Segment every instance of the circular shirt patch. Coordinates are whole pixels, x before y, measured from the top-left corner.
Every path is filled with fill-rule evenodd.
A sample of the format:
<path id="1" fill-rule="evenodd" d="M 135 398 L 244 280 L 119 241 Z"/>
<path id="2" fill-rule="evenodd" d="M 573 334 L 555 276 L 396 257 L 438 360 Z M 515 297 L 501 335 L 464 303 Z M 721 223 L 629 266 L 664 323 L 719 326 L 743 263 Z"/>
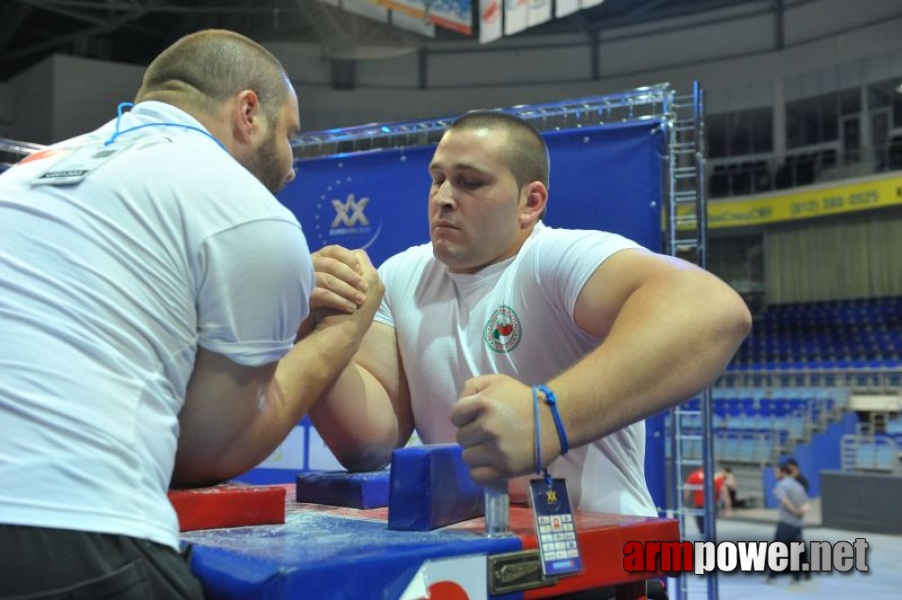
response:
<path id="1" fill-rule="evenodd" d="M 500 305 L 493 313 L 488 320 L 484 328 L 484 340 L 490 349 L 499 353 L 509 353 L 518 346 L 522 337 L 522 330 L 520 320 L 514 309 L 506 305 Z"/>

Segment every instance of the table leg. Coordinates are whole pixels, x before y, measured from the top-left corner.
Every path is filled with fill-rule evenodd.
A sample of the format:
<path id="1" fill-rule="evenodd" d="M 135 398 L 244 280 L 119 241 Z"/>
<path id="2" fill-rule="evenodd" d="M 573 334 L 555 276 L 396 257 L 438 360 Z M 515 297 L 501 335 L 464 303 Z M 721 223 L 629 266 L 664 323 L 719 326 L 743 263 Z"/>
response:
<path id="1" fill-rule="evenodd" d="M 621 584 L 616 586 L 616 600 L 643 600 L 646 596 L 646 585 L 645 581 L 640 581 Z"/>

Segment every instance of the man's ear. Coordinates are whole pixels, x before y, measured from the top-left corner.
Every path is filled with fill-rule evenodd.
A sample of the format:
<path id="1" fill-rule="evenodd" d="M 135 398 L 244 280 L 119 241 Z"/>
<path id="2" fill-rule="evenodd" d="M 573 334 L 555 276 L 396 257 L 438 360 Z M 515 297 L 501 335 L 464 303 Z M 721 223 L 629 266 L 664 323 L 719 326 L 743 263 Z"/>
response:
<path id="1" fill-rule="evenodd" d="M 520 221 L 522 227 L 530 226 L 539 220 L 546 207 L 548 194 L 547 188 L 541 181 L 535 181 L 524 186 L 523 194 L 525 197 L 520 212 Z"/>
<path id="2" fill-rule="evenodd" d="M 262 110 L 257 94 L 252 90 L 244 90 L 236 94 L 233 118 L 235 135 L 237 139 L 244 143 L 249 143 L 259 130 L 263 119 Z"/>

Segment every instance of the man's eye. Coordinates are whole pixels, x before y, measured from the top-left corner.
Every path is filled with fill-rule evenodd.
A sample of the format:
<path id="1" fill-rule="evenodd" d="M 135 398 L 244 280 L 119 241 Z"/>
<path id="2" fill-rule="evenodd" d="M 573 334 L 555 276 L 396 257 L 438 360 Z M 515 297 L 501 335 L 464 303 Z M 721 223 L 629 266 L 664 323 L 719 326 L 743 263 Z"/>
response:
<path id="1" fill-rule="evenodd" d="M 464 179 L 460 179 L 458 183 L 462 187 L 469 189 L 473 189 L 477 188 L 481 185 L 480 181 Z"/>

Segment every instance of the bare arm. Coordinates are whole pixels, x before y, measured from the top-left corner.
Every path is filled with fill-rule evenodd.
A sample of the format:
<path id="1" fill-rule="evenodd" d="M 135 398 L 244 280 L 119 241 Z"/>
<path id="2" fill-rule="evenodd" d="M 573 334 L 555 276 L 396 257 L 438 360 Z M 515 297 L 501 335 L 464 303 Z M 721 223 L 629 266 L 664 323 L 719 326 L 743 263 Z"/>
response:
<path id="1" fill-rule="evenodd" d="M 556 393 L 571 448 L 585 444 L 679 403 L 710 384 L 723 370 L 750 329 L 751 317 L 742 299 L 722 281 L 689 263 L 641 250 L 624 250 L 608 258 L 592 275 L 578 297 L 575 309 L 575 324 L 589 334 L 604 340 L 600 346 L 549 382 L 548 386 Z M 482 483 L 532 472 L 533 444 L 522 444 L 523 434 L 533 434 L 531 389 L 527 386 L 501 374 L 474 378 L 467 383 L 451 418 L 459 428 L 458 437 L 475 480 Z M 547 464 L 562 452 L 549 409 L 540 410 L 543 464 Z"/>
<path id="2" fill-rule="evenodd" d="M 354 359 L 343 372 L 324 398 L 311 410 L 310 416 L 319 433 L 340 462 L 350 470 L 359 471 L 376 470 L 387 464 L 394 449 L 406 443 L 414 428 L 406 379 L 398 350 L 395 329 L 375 321 L 366 334 Z"/>
<path id="3" fill-rule="evenodd" d="M 333 383 L 323 391 L 323 396 L 309 413 L 316 429 L 338 460 L 349 470 L 358 471 L 376 470 L 388 463 L 392 451 L 406 442 L 414 428 L 406 379 L 398 350 L 395 329 L 378 323 L 373 323 L 363 334 L 352 363 L 349 355 L 342 363 L 343 367 Z M 360 288 L 354 256 L 345 249 L 333 245 L 314 254 L 317 283 L 310 302 L 315 306 L 326 306 L 346 312 L 354 310 L 355 295 Z M 311 318 L 301 327 L 304 334 L 330 324 L 330 317 L 320 319 L 319 327 Z"/>
<path id="4" fill-rule="evenodd" d="M 356 350 L 381 299 L 382 289 L 375 270 L 362 254 L 362 275 L 368 287 L 365 301 L 351 314 L 333 311 L 319 321 L 316 327 L 296 343 L 292 350 L 278 362 L 259 367 L 241 366 L 223 355 L 199 349 L 184 406 L 179 416 L 180 434 L 173 481 L 174 485 L 207 485 L 233 477 L 251 468 L 267 457 L 284 439 L 299 420 L 334 381 Z"/>
<path id="5" fill-rule="evenodd" d="M 548 384 L 559 398 L 567 399 L 562 415 L 574 445 L 586 443 L 673 406 L 691 397 L 710 384 L 721 374 L 750 330 L 751 316 L 743 300 L 726 284 L 706 271 L 678 259 L 637 250 L 626 250 L 613 255 L 600 266 L 581 292 L 575 308 L 576 326 L 604 341 L 597 349 Z"/>

